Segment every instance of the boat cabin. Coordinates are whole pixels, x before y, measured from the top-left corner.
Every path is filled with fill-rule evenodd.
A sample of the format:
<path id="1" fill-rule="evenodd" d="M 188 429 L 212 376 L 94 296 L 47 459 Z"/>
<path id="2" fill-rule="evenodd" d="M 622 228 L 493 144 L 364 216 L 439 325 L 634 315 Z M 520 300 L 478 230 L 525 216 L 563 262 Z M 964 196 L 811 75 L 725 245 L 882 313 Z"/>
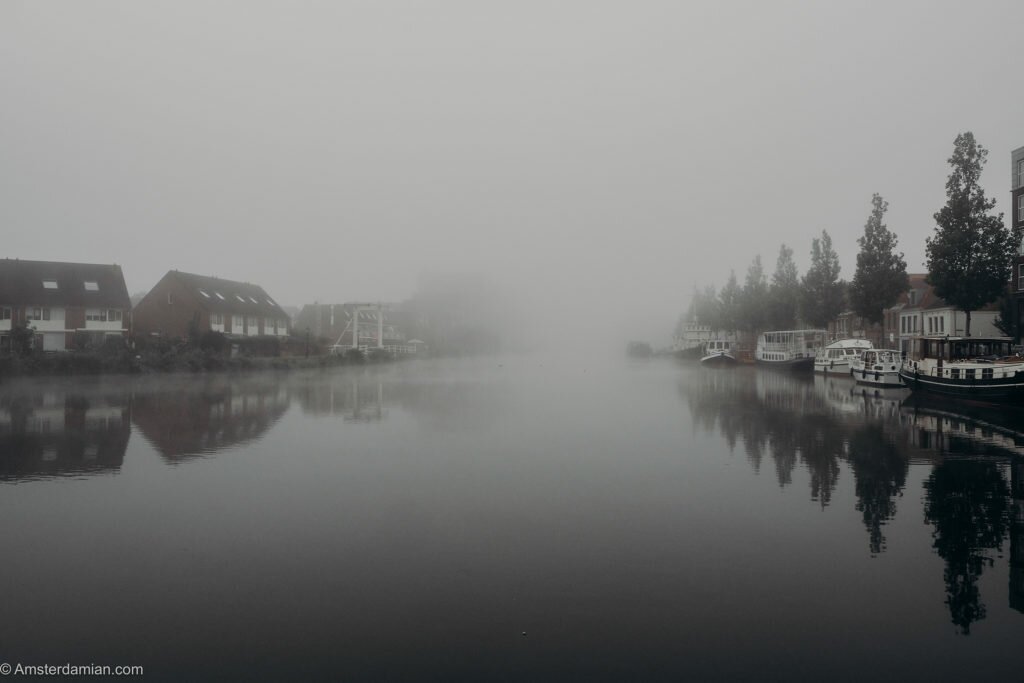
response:
<path id="1" fill-rule="evenodd" d="M 715 339 L 707 342 L 705 345 L 705 353 L 708 354 L 726 352 L 730 352 L 733 350 L 732 341 Z"/>
<path id="2" fill-rule="evenodd" d="M 1012 341 L 1009 337 L 999 338 L 965 337 L 922 337 L 914 340 L 913 348 L 910 355 L 912 360 L 935 359 L 950 362 L 969 360 L 981 360 L 994 361 L 1007 358 L 1013 355 L 1012 348 Z"/>

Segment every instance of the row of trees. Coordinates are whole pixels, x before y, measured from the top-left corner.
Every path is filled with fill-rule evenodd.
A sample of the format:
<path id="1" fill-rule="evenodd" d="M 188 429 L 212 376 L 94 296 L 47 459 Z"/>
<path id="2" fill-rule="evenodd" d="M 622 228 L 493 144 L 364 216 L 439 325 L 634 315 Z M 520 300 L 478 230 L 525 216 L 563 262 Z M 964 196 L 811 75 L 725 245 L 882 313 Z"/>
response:
<path id="1" fill-rule="evenodd" d="M 844 310 L 851 310 L 870 323 L 881 324 L 884 310 L 894 304 L 910 288 L 904 255 L 897 251 L 898 239 L 883 221 L 889 204 L 877 192 L 872 198 L 872 207 L 858 243 L 857 267 L 851 282 L 840 279 L 840 263 L 827 230 L 811 241 L 810 268 L 801 278 L 793 260 L 793 250 L 784 244 L 780 247 L 775 270 L 769 282 L 758 254 L 750 265 L 741 287 L 733 270 L 721 291 L 712 286 L 695 289 L 687 317 L 718 330 L 734 330 L 752 333 L 766 329 L 788 329 L 803 325 L 822 329 Z M 958 135 L 949 161 L 952 171 L 946 184 L 947 202 L 934 216 L 935 232 L 926 242 L 928 281 L 938 296 L 966 313 L 966 334 L 970 335 L 970 312 L 1006 295 L 1014 255 L 1023 235 L 1004 226 L 1003 215 L 991 213 L 996 201 L 987 199 L 979 182 L 988 152 L 976 142 L 971 132 Z M 1000 325 L 1010 334 L 1008 315 L 1004 312 Z"/>

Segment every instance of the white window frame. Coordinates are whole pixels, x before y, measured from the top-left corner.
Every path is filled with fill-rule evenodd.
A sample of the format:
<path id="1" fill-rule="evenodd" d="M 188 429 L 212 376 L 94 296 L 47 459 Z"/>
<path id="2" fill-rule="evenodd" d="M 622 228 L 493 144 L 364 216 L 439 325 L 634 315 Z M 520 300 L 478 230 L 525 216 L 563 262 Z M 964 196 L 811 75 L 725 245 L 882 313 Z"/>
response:
<path id="1" fill-rule="evenodd" d="M 11 320 L 13 315 L 13 311 L 12 307 L 6 306 L 0 306 L 0 320 Z"/>
<path id="2" fill-rule="evenodd" d="M 97 281 L 84 281 L 83 285 L 85 290 L 94 292 L 99 291 L 99 286 Z"/>
<path id="3" fill-rule="evenodd" d="M 53 279 L 42 279 L 42 285 L 44 289 L 51 289 L 55 290 L 59 288 L 57 280 Z"/>

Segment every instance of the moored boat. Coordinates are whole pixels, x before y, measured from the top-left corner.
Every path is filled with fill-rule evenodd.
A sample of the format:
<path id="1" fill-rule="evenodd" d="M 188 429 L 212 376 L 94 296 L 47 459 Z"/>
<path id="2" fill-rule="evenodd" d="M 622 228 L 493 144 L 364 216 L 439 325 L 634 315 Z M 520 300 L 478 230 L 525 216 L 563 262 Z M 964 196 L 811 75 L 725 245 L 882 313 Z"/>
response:
<path id="1" fill-rule="evenodd" d="M 769 367 L 791 370 L 809 370 L 813 368 L 815 355 L 823 349 L 826 332 L 822 330 L 809 330 L 769 331 L 761 334 L 758 340 L 755 352 L 756 363 Z"/>
<path id="2" fill-rule="evenodd" d="M 816 354 L 814 361 L 814 371 L 819 372 L 845 374 L 849 374 L 854 360 L 863 352 L 874 347 L 871 342 L 863 338 L 857 339 L 851 338 L 837 341 L 826 346 L 820 353 Z"/>
<path id="3" fill-rule="evenodd" d="M 735 350 L 731 341 L 722 339 L 715 339 L 707 342 L 704 346 L 704 351 L 700 361 L 704 365 L 718 367 L 730 365 L 734 365 L 737 361 L 735 354 Z"/>
<path id="4" fill-rule="evenodd" d="M 911 359 L 905 360 L 900 371 L 901 380 L 913 390 L 988 401 L 1024 402 L 1024 358 L 1011 354 L 1011 342 L 1010 338 L 952 337 L 922 337 L 914 340 L 914 351 Z"/>
<path id="5" fill-rule="evenodd" d="M 902 354 L 898 350 L 888 349 L 869 349 L 864 351 L 851 362 L 851 372 L 857 383 L 880 387 L 899 387 L 903 386 L 899 373 L 903 360 Z"/>

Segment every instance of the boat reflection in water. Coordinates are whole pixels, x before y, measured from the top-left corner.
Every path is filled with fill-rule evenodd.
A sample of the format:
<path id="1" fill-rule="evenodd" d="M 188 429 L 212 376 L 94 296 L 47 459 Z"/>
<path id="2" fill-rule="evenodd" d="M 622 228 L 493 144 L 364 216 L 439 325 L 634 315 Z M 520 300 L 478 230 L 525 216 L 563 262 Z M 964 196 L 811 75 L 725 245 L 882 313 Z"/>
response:
<path id="1" fill-rule="evenodd" d="M 26 387 L 23 391 L 4 393 L 0 398 L 0 480 L 11 481 L 39 479 L 62 476 L 78 476 L 116 473 L 122 466 L 130 434 L 130 400 L 127 393 L 75 385 L 66 389 Z"/>
<path id="2" fill-rule="evenodd" d="M 169 391 L 165 380 L 149 385 L 142 383 L 135 387 L 132 404 L 132 418 L 144 438 L 171 464 L 251 443 L 261 438 L 287 410 L 291 399 L 286 385 L 273 376 L 233 379 L 223 376 L 212 376 L 197 380 L 181 381 L 176 391 Z"/>
<path id="3" fill-rule="evenodd" d="M 698 427 L 720 431 L 731 448 L 741 441 L 754 471 L 760 471 L 765 453 L 774 461 L 776 478 L 782 488 L 792 484 L 795 469 L 806 469 L 811 484 L 810 498 L 825 507 L 846 471 L 852 474 L 856 508 L 868 533 L 868 551 L 873 557 L 886 551 L 885 527 L 900 514 L 920 514 L 931 529 L 933 550 L 945 563 L 946 606 L 958 632 L 969 635 L 972 624 L 985 618 L 987 610 L 978 586 L 981 575 L 1003 559 L 1003 543 L 1009 542 L 1009 607 L 1024 612 L 1024 411 L 1010 407 L 980 406 L 917 395 L 903 389 L 884 389 L 862 386 L 845 377 L 808 378 L 747 368 L 733 373 L 702 373 L 685 377 L 678 384 Z M 920 513 L 913 511 L 914 501 L 902 498 L 912 468 L 925 493 Z"/>

